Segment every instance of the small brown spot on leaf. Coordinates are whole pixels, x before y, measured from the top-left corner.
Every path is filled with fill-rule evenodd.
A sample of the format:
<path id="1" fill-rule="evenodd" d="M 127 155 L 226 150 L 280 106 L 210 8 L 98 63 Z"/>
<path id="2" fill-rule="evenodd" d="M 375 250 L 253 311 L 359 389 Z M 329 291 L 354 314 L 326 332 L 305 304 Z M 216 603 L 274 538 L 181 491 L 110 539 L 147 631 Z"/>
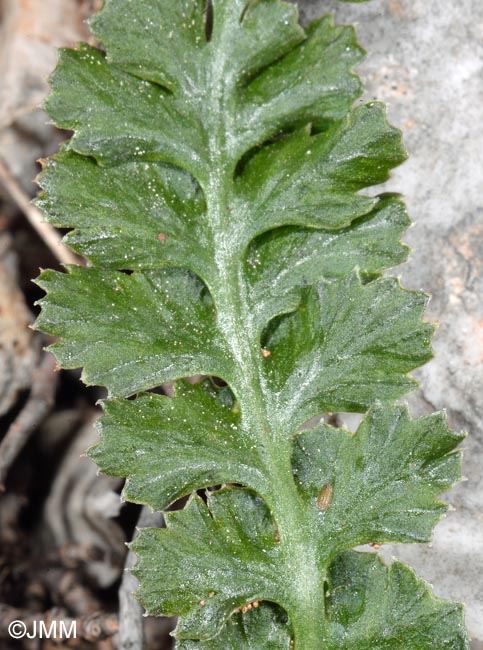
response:
<path id="1" fill-rule="evenodd" d="M 319 510 L 323 511 L 327 511 L 332 501 L 333 493 L 333 488 L 332 484 L 328 483 L 322 487 L 317 497 L 317 503 Z"/>
<path id="2" fill-rule="evenodd" d="M 203 607 L 207 604 L 206 603 L 204 600 L 200 600 L 202 601 L 199 601 L 199 605 L 202 607 Z"/>
<path id="3" fill-rule="evenodd" d="M 267 358 L 271 356 L 271 351 L 270 351 L 266 349 L 262 348 L 262 354 L 264 358 Z"/>
<path id="4" fill-rule="evenodd" d="M 157 236 L 158 241 L 162 242 L 163 244 L 166 240 L 166 234 L 164 233 L 159 233 Z"/>

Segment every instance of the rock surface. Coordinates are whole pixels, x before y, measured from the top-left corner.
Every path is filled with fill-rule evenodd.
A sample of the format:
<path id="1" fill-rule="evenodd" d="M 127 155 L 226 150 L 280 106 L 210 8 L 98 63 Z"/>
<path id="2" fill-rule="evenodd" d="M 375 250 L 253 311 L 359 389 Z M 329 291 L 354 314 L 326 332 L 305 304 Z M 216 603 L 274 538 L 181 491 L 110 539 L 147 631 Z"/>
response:
<path id="1" fill-rule="evenodd" d="M 416 571 L 432 584 L 437 595 L 465 603 L 467 624 L 474 650 L 483 649 L 483 258 L 483 3 L 473 0 L 450 3 L 440 0 L 374 0 L 365 4 L 346 4 L 324 0 L 299 0 L 302 18 L 306 21 L 331 11 L 339 23 L 356 23 L 360 42 L 369 52 L 367 60 L 358 70 L 367 88 L 365 100 L 379 99 L 388 104 L 390 121 L 402 129 L 410 158 L 394 175 L 387 187 L 404 195 L 415 224 L 405 239 L 413 249 L 410 263 L 398 269 L 405 287 L 423 289 L 432 295 L 427 318 L 440 324 L 434 341 L 435 359 L 415 374 L 421 384 L 421 390 L 408 398 L 415 416 L 446 408 L 453 428 L 467 431 L 469 435 L 464 447 L 464 475 L 468 478 L 445 497 L 455 508 L 436 528 L 432 545 L 392 545 L 382 550 L 386 559 L 396 556 L 412 565 Z"/>

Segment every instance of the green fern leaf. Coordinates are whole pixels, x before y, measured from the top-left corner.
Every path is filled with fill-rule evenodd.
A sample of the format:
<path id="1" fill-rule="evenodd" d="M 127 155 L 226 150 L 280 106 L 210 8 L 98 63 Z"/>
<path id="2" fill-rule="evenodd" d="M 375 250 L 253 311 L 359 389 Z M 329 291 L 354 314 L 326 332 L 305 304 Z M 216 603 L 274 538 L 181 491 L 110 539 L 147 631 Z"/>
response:
<path id="1" fill-rule="evenodd" d="M 225 347 L 217 329 L 215 309 L 212 299 L 199 279 L 188 271 L 177 269 L 149 271 L 128 275 L 122 272 L 95 268 L 72 267 L 68 275 L 50 271 L 44 272 L 37 283 L 50 294 L 36 326 L 63 338 L 51 348 L 64 368 L 84 367 L 83 380 L 88 384 L 105 385 L 113 396 L 129 395 L 142 389 L 151 388 L 168 380 L 201 372 L 231 378 L 229 349 Z"/>
<path id="2" fill-rule="evenodd" d="M 468 647 L 464 628 L 462 624 L 461 607 L 453 603 L 434 598 L 423 581 L 417 578 L 412 571 L 399 562 L 395 562 L 388 570 L 373 554 L 349 552 L 337 557 L 330 567 L 326 593 L 327 633 L 323 647 L 329 650 L 400 650 L 414 649 L 421 650 L 464 650 Z M 290 646 L 292 631 L 285 615 L 274 607 L 265 603 L 242 614 L 236 614 L 219 635 L 208 641 L 184 641 L 178 644 L 179 650 L 287 650 Z"/>
<path id="3" fill-rule="evenodd" d="M 167 529 L 143 529 L 131 546 L 141 559 L 133 572 L 141 580 L 137 595 L 150 613 L 175 613 L 184 615 L 178 627 L 178 638 L 211 638 L 220 630 L 224 622 L 236 608 L 261 598 L 275 602 L 280 600 L 280 593 L 284 590 L 279 546 L 276 542 L 276 531 L 268 509 L 260 497 L 246 489 L 224 489 L 211 495 L 206 505 L 198 495 L 191 499 L 184 510 L 167 514 Z"/>
<path id="4" fill-rule="evenodd" d="M 130 501 L 148 504 L 154 509 L 161 510 L 182 496 L 202 487 L 232 482 L 248 485 L 261 494 L 268 494 L 269 485 L 256 444 L 256 439 L 249 430 L 244 429 L 238 406 L 227 391 L 218 391 L 209 380 L 195 386 L 179 382 L 176 387 L 176 395 L 174 399 L 152 394 L 142 394 L 135 400 L 114 400 L 104 402 L 105 415 L 100 422 L 101 442 L 90 450 L 90 455 L 104 473 L 128 478 L 123 496 Z M 160 472 L 160 458 L 163 459 L 163 468 Z"/>
<path id="5" fill-rule="evenodd" d="M 433 527 L 446 510 L 446 506 L 435 499 L 436 495 L 453 486 L 460 476 L 460 453 L 452 451 L 463 439 L 449 430 L 444 415 L 440 413 L 417 420 L 410 420 L 406 408 L 379 404 L 370 410 L 355 434 L 323 424 L 297 436 L 293 460 L 294 470 L 305 498 L 314 504 L 321 499 L 321 492 L 325 486 L 330 486 L 330 505 L 323 512 L 320 535 L 321 553 L 325 553 L 334 541 L 334 554 L 342 547 L 350 548 L 359 544 L 374 542 L 428 542 Z"/>
<path id="6" fill-rule="evenodd" d="M 459 477 L 460 457 L 453 450 L 462 437 L 452 434 L 441 414 L 412 421 L 404 408 L 378 405 L 369 412 L 355 435 L 323 424 L 299 435 L 294 450 L 293 469 L 302 497 L 306 530 L 299 533 L 313 540 L 318 561 L 325 566 L 340 552 L 363 543 L 397 541 L 427 541 L 433 526 L 446 510 L 445 506 L 434 498 L 436 494 L 450 487 Z M 178 629 L 179 637 L 204 639 L 215 636 L 221 623 L 235 610 L 255 601 L 275 602 L 290 614 L 295 606 L 291 590 L 287 586 L 286 558 L 268 508 L 255 494 L 247 490 L 231 489 L 209 495 L 206 506 L 198 497 L 191 501 L 184 511 L 168 515 L 168 530 L 143 530 L 133 545 L 141 560 L 136 569 L 141 585 L 138 595 L 149 613 L 182 613 L 184 617 Z M 153 455 L 153 448 L 146 450 L 145 435 L 143 444 L 123 457 L 132 465 L 136 463 L 138 469 L 137 482 L 145 461 L 135 462 L 134 454 Z M 269 505 L 275 496 L 255 476 L 255 483 Z M 250 476 L 246 473 L 244 483 L 251 485 Z M 236 456 L 227 449 L 227 453 L 236 463 Z M 238 579 L 242 564 L 244 580 Z M 168 473 L 163 481 L 171 481 Z M 108 457 L 105 449 L 101 456 Z"/>
<path id="7" fill-rule="evenodd" d="M 330 619 L 328 649 L 333 650 L 347 650 L 354 648 L 365 650 L 405 650 L 412 648 L 419 650 L 462 650 L 468 648 L 460 605 L 434 598 L 431 594 L 427 585 L 407 567 L 396 560 L 388 570 L 374 554 L 349 552 L 338 556 L 329 570 L 327 612 Z"/>
<path id="8" fill-rule="evenodd" d="M 287 650 L 290 646 L 292 634 L 287 615 L 281 610 L 268 603 L 259 604 L 255 602 L 255 606 L 251 605 L 250 609 L 244 608 L 246 612 L 234 614 L 224 627 L 221 633 L 212 639 L 207 641 L 183 640 L 177 644 L 177 650 Z"/>
<path id="9" fill-rule="evenodd" d="M 412 421 L 403 408 L 392 404 L 416 385 L 407 373 L 430 358 L 432 326 L 422 321 L 426 295 L 405 290 L 382 272 L 404 261 L 408 250 L 399 241 L 409 222 L 398 196 L 363 194 L 364 189 L 383 182 L 405 158 L 399 132 L 387 123 L 383 106 L 376 103 L 350 108 L 362 89 L 352 70 L 364 55 L 350 27 L 336 27 L 328 16 L 301 30 L 294 5 L 277 0 L 108 0 L 91 25 L 105 52 L 86 45 L 62 51 L 46 108 L 57 126 L 75 131 L 71 139 L 46 165 L 40 179 L 43 190 L 39 202 L 51 223 L 70 230 L 65 241 L 88 260 L 87 268 L 69 267 L 67 273 L 43 272 L 38 282 L 46 292 L 37 326 L 60 339 L 51 347 L 64 368 L 83 367 L 83 381 L 108 387 L 99 443 L 89 452 L 104 472 L 126 478 L 125 498 L 160 509 L 191 493 L 184 510 L 167 514 L 167 530 L 142 530 L 132 544 L 140 560 L 134 570 L 140 581 L 138 596 L 152 614 L 179 614 L 178 648 L 282 649 L 294 641 L 296 650 L 345 649 L 418 650 L 467 648 L 458 606 L 433 599 L 425 585 L 399 563 L 386 570 L 375 557 L 347 551 L 360 542 L 426 540 L 444 508 L 434 497 L 457 480 L 460 459 L 453 450 L 459 441 L 439 415 Z M 301 424 L 325 411 L 363 412 L 370 409 L 356 435 L 321 424 L 300 434 Z M 219 390 L 208 379 L 194 387 L 179 380 L 194 373 L 222 378 L 228 386 Z M 145 392 L 175 379 L 175 398 Z M 211 487 L 206 500 L 193 493 Z"/>

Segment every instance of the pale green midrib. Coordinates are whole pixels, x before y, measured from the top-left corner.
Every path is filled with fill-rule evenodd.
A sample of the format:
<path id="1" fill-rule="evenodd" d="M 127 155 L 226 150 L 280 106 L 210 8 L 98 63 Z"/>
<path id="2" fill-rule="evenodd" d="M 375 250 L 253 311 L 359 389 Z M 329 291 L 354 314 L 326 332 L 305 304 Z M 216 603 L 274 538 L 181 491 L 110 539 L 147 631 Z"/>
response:
<path id="1" fill-rule="evenodd" d="M 214 54 L 209 84 L 209 128 L 210 166 L 208 182 L 206 187 L 207 217 L 211 225 L 215 252 L 215 265 L 218 272 L 212 290 L 218 316 L 219 331 L 223 333 L 236 368 L 237 385 L 232 386 L 240 403 L 245 426 L 258 442 L 260 456 L 264 464 L 270 491 L 265 497 L 278 528 L 281 554 L 285 561 L 286 575 L 283 586 L 287 602 L 283 604 L 290 615 L 297 650 L 322 650 L 326 635 L 324 590 L 325 570 L 320 568 L 319 547 L 313 535 L 313 526 L 296 487 L 291 464 L 292 449 L 291 438 L 273 409 L 267 410 L 268 394 L 263 391 L 262 357 L 257 328 L 253 327 L 248 300 L 248 288 L 244 278 L 243 252 L 236 236 L 230 237 L 230 226 L 237 217 L 229 212 L 231 200 L 235 198 L 234 177 L 236 161 L 231 160 L 225 148 L 233 132 L 227 123 L 231 114 L 225 103 L 226 79 L 224 73 L 227 48 L 220 43 Z"/>
<path id="2" fill-rule="evenodd" d="M 218 255 L 220 281 L 214 290 L 214 299 L 220 318 L 220 327 L 237 368 L 237 385 L 233 387 L 240 402 L 244 426 L 259 443 L 259 452 L 264 466 L 267 482 L 272 488 L 265 496 L 278 529 L 282 553 L 287 565 L 287 578 L 284 589 L 292 592 L 289 596 L 293 617 L 299 619 L 300 627 L 292 620 L 294 627 L 303 629 L 306 639 L 297 646 L 306 650 L 320 650 L 320 620 L 324 620 L 323 582 L 325 577 L 320 574 L 319 549 L 311 534 L 312 529 L 311 522 L 306 520 L 304 506 L 296 487 L 292 471 L 291 457 L 292 447 L 290 437 L 283 429 L 281 421 L 269 416 L 266 409 L 267 397 L 262 390 L 261 353 L 259 342 L 253 337 L 254 329 L 249 327 L 250 313 L 244 295 L 247 289 L 240 274 L 241 260 L 223 255 Z M 220 225 L 213 239 L 222 246 L 227 238 Z M 212 215 L 215 204 L 222 216 L 222 204 L 218 201 L 209 200 Z M 314 635 L 310 637 L 311 624 L 315 622 Z"/>

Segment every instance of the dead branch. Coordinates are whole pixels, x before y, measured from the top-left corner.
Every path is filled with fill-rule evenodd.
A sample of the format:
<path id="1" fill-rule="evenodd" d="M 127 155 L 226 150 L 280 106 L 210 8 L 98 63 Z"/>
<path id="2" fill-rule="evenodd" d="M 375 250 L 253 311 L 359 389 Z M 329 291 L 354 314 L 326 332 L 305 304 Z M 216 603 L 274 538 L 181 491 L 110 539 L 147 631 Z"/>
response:
<path id="1" fill-rule="evenodd" d="M 0 445 L 0 492 L 5 490 L 4 484 L 8 470 L 36 428 L 43 420 L 53 405 L 56 391 L 58 374 L 55 370 L 55 358 L 49 353 L 45 353 L 40 364 L 33 374 L 31 392 L 25 405 L 8 430 Z"/>
<path id="2" fill-rule="evenodd" d="M 119 637 L 118 650 L 142 650 L 145 646 L 145 637 L 144 628 L 143 609 L 139 602 L 134 598 L 133 593 L 137 588 L 137 580 L 130 571 L 136 562 L 136 556 L 132 550 L 129 550 L 126 559 L 125 566 L 125 570 L 119 591 Z M 138 523 L 138 528 L 147 527 L 164 527 L 164 519 L 162 513 L 152 513 L 149 507 L 145 506 L 141 511 Z"/>
<path id="3" fill-rule="evenodd" d="M 62 238 L 55 228 L 45 221 L 43 213 L 31 203 L 30 197 L 26 194 L 10 171 L 5 163 L 0 158 L 0 183 L 8 194 L 15 202 L 26 217 L 31 225 L 59 261 L 64 264 L 78 264 L 82 263 L 82 259 L 73 253 L 62 242 Z"/>

